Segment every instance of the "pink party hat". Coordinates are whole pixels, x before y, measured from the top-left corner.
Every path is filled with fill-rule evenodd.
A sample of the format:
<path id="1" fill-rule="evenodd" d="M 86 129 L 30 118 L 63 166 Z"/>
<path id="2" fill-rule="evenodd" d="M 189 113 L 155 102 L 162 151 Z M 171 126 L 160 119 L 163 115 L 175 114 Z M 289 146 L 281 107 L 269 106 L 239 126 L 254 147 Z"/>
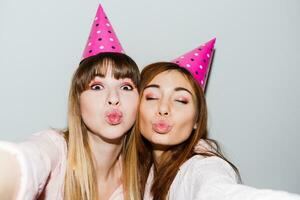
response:
<path id="1" fill-rule="evenodd" d="M 123 49 L 114 31 L 112 26 L 107 17 L 101 5 L 99 4 L 97 12 L 93 22 L 89 37 L 85 48 L 83 54 L 82 59 L 104 52 L 112 52 L 123 53 Z"/>
<path id="2" fill-rule="evenodd" d="M 204 91 L 207 79 L 213 54 L 214 46 L 216 39 L 216 37 L 208 42 L 181 56 L 176 59 L 172 60 L 171 62 L 175 63 L 182 67 L 188 69 L 203 89 Z"/>

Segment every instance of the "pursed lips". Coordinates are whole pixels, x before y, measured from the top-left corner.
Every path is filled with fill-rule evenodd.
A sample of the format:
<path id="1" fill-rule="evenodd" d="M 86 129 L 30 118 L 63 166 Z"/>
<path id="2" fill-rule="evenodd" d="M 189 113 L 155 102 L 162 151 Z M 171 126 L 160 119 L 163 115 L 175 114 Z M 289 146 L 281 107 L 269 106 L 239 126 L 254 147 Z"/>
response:
<path id="1" fill-rule="evenodd" d="M 105 113 L 105 118 L 107 123 L 111 125 L 117 125 L 121 123 L 123 118 L 123 113 L 118 109 L 112 109 L 114 110 L 110 110 Z"/>
<path id="2" fill-rule="evenodd" d="M 172 127 L 173 127 L 169 121 L 160 119 L 161 120 L 157 120 L 152 123 L 152 129 L 156 132 L 160 134 L 165 134 L 171 131 Z"/>

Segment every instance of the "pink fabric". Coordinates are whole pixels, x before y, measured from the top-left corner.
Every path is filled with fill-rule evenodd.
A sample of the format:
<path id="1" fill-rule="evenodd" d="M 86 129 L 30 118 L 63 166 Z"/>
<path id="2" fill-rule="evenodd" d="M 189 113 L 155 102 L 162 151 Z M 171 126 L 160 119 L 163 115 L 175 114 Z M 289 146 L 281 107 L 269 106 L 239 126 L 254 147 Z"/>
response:
<path id="1" fill-rule="evenodd" d="M 31 200 L 36 199 L 42 195 L 44 200 L 63 200 L 63 194 L 64 180 L 66 168 L 67 148 L 65 140 L 61 134 L 53 130 L 47 130 L 34 134 L 27 140 L 19 144 L 17 144 L 6 142 L 0 142 L 0 148 L 12 153 L 17 156 L 17 160 L 19 161 L 21 170 L 21 182 L 17 197 L 18 200 Z M 123 190 L 121 185 L 112 195 L 109 200 L 123 200 Z"/>
<path id="2" fill-rule="evenodd" d="M 96 15 L 93 22 L 88 40 L 86 46 L 84 50 L 82 59 L 104 52 L 114 52 L 123 53 L 123 49 L 116 35 L 110 22 L 101 5 L 99 5 Z"/>
<path id="3" fill-rule="evenodd" d="M 184 54 L 176 59 L 175 59 L 171 62 L 173 62 L 184 68 L 185 68 L 190 71 L 190 72 L 194 77 L 203 89 L 205 89 L 206 84 L 209 71 L 213 53 L 214 47 L 214 46 L 216 39 L 214 38 L 206 43 Z"/>

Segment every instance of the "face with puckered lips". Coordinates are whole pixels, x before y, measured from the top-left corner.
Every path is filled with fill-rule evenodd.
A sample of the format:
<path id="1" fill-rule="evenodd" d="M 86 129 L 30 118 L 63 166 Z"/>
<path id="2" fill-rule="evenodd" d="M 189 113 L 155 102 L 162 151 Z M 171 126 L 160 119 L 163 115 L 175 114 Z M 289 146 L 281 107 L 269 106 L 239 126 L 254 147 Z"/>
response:
<path id="1" fill-rule="evenodd" d="M 180 72 L 173 70 L 165 71 L 155 76 L 145 88 L 142 95 L 139 110 L 140 113 L 139 118 L 139 127 L 142 135 L 154 145 L 165 146 L 170 146 L 179 144 L 188 139 L 192 131 L 195 126 L 196 110 L 195 97 L 193 89 L 190 83 L 185 76 L 183 76 Z"/>
<path id="2" fill-rule="evenodd" d="M 109 140 L 121 139 L 124 135 L 132 126 L 135 121 L 139 97 L 137 89 L 133 82 L 130 78 L 116 79 L 113 77 L 111 67 L 109 67 L 105 77 L 95 76 L 93 80 L 89 84 L 88 89 L 81 93 L 80 98 L 80 107 L 82 119 L 89 131 L 90 132 L 99 136 L 104 139 Z"/>

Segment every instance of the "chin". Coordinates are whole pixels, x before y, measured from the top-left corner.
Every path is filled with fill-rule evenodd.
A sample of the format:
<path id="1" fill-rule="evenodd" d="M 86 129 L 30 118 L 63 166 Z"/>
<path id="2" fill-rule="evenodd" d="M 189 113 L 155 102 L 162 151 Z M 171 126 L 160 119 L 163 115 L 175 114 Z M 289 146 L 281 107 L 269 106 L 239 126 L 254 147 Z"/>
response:
<path id="1" fill-rule="evenodd" d="M 120 123 L 122 124 L 111 126 L 110 126 L 100 129 L 99 133 L 104 136 L 108 137 L 109 138 L 116 138 L 124 136 L 130 129 L 132 127 L 127 125 Z"/>
<path id="2" fill-rule="evenodd" d="M 169 146 L 170 144 L 168 136 L 166 134 L 162 135 L 163 134 L 154 133 L 156 134 L 152 135 L 151 140 L 150 142 L 155 145 L 165 146 Z"/>
<path id="3" fill-rule="evenodd" d="M 117 144 L 121 143 L 123 139 L 126 134 L 116 134 L 110 133 L 112 134 L 106 133 L 108 134 L 103 134 L 99 135 L 102 139 L 104 141 L 108 143 Z"/>

